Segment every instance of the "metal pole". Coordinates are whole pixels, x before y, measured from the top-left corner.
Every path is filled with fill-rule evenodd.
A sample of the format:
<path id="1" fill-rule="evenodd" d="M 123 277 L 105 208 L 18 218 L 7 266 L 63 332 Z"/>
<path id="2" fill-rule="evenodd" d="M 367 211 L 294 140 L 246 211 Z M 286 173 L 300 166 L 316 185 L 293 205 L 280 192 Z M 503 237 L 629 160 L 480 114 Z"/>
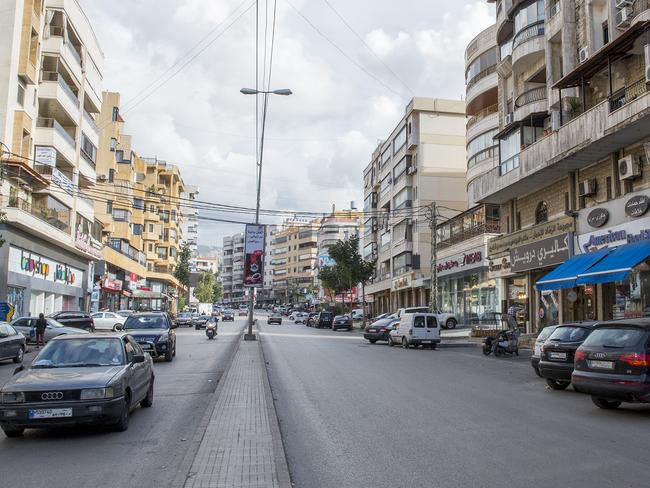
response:
<path id="1" fill-rule="evenodd" d="M 430 223 L 431 231 L 431 259 L 430 263 L 431 269 L 431 286 L 430 307 L 430 311 L 434 314 L 437 310 L 438 277 L 437 274 L 437 213 L 436 203 L 434 200 L 431 204 L 431 219 Z"/>

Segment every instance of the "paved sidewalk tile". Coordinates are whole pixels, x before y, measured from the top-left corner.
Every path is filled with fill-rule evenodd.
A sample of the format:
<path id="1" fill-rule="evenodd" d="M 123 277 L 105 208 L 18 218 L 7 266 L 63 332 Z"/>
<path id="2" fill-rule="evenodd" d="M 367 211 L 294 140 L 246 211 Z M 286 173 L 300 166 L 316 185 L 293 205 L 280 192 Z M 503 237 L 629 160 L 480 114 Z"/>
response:
<path id="1" fill-rule="evenodd" d="M 278 475 L 275 456 L 280 455 L 274 447 L 271 421 L 277 421 L 269 418 L 270 412 L 265 388 L 266 372 L 259 344 L 255 342 L 242 342 L 225 377 L 222 389 L 184 486 L 190 488 L 282 488 L 286 485 L 278 480 L 283 477 Z"/>

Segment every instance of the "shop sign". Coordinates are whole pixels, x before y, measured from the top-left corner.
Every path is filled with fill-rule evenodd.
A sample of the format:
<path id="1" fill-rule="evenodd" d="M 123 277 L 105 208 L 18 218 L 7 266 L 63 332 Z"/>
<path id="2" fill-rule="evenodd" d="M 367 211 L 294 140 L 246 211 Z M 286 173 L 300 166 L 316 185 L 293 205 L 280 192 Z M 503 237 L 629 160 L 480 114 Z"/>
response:
<path id="1" fill-rule="evenodd" d="M 0 321 L 11 322 L 14 314 L 14 306 L 7 302 L 0 302 Z"/>
<path id="2" fill-rule="evenodd" d="M 639 217 L 643 215 L 647 212 L 650 207 L 650 198 L 645 195 L 636 195 L 628 200 L 625 204 L 625 213 L 629 216 L 634 218 Z"/>
<path id="3" fill-rule="evenodd" d="M 566 234 L 575 231 L 575 219 L 572 217 L 565 217 L 544 223 L 536 225 L 530 228 L 502 236 L 494 238 L 488 241 L 488 256 L 492 257 L 520 246 L 522 246 L 546 239 L 554 236 Z"/>
<path id="4" fill-rule="evenodd" d="M 572 234 L 567 233 L 562 235 L 548 238 L 522 246 L 516 247 L 510 251 L 511 268 L 513 272 L 520 272 L 560 264 L 571 257 L 571 247 Z"/>
<path id="5" fill-rule="evenodd" d="M 59 170 L 53 166 L 51 176 L 51 182 L 55 184 L 64 190 L 71 195 L 73 195 L 75 190 L 74 183 L 64 174 Z"/>
<path id="6" fill-rule="evenodd" d="M 578 244 L 582 252 L 592 252 L 596 250 L 608 247 L 616 247 L 620 245 L 646 240 L 650 240 L 650 228 L 644 228 L 639 225 L 639 221 L 632 221 L 621 225 L 608 228 L 607 230 L 597 233 L 582 234 L 578 236 Z M 650 226 L 650 223 L 645 223 L 644 226 Z"/>
<path id="7" fill-rule="evenodd" d="M 447 258 L 439 259 L 437 266 L 437 270 L 438 276 L 445 276 L 453 273 L 457 273 L 476 268 L 481 267 L 485 265 L 483 258 L 483 246 Z"/>
<path id="8" fill-rule="evenodd" d="M 102 253 L 101 249 L 102 245 L 93 239 L 87 234 L 83 233 L 82 229 L 80 228 L 76 232 L 75 247 L 89 254 L 98 259 L 102 259 Z"/>
<path id="9" fill-rule="evenodd" d="M 56 164 L 56 151 L 53 147 L 45 146 L 35 146 L 35 159 L 37 164 L 53 167 L 54 168 Z"/>
<path id="10" fill-rule="evenodd" d="M 502 257 L 490 259 L 488 263 L 488 279 L 494 279 L 512 275 L 510 256 L 502 256 Z"/>
<path id="11" fill-rule="evenodd" d="M 412 283 L 412 276 L 410 275 L 406 275 L 401 277 L 394 280 L 393 279 L 392 288 L 396 291 L 401 290 L 406 288 L 410 288 Z"/>
<path id="12" fill-rule="evenodd" d="M 122 290 L 122 286 L 123 284 L 121 280 L 115 279 L 108 277 L 107 276 L 104 280 L 102 285 L 104 289 L 106 289 L 112 291 L 118 291 L 118 292 Z"/>
<path id="13" fill-rule="evenodd" d="M 265 226 L 248 224 L 245 230 L 245 249 L 244 280 L 244 287 L 263 287 L 264 267 L 264 263 L 265 231 Z"/>
<path id="14" fill-rule="evenodd" d="M 607 222 L 609 218 L 609 211 L 604 208 L 596 208 L 589 213 L 587 219 L 588 224 L 592 227 L 597 228 L 604 226 Z"/>
<path id="15" fill-rule="evenodd" d="M 82 284 L 83 271 L 81 270 L 25 250 L 11 246 L 9 249 L 9 271 L 41 279 L 52 282 L 65 284 L 76 287 L 81 288 Z"/>

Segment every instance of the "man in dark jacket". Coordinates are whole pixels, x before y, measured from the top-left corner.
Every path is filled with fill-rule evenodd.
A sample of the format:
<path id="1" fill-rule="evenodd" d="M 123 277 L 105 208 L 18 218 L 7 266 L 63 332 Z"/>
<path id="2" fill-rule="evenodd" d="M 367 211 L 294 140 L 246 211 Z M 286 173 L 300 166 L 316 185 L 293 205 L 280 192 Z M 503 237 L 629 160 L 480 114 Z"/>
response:
<path id="1" fill-rule="evenodd" d="M 44 344 L 44 335 L 47 325 L 47 321 L 45 318 L 43 313 L 40 313 L 35 325 L 36 333 L 36 342 L 37 348 Z"/>

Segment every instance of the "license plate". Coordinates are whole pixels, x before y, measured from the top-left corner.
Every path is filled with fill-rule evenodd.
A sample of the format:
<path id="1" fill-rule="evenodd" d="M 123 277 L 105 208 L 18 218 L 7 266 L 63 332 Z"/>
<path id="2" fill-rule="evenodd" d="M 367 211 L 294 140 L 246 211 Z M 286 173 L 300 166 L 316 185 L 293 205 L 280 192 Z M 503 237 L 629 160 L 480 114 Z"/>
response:
<path id="1" fill-rule="evenodd" d="M 607 369 L 611 370 L 614 369 L 614 362 L 610 361 L 592 360 L 588 360 L 588 364 L 590 368 L 601 369 Z"/>
<path id="2" fill-rule="evenodd" d="M 566 360 L 567 358 L 567 353 L 563 352 L 549 352 L 548 355 L 549 359 L 562 360 Z"/>
<path id="3" fill-rule="evenodd" d="M 72 408 L 63 408 L 59 409 L 29 409 L 29 419 L 57 418 L 72 417 Z"/>
<path id="4" fill-rule="evenodd" d="M 151 350 L 152 348 L 150 344 L 144 343 L 140 343 L 141 348 L 144 350 Z"/>

